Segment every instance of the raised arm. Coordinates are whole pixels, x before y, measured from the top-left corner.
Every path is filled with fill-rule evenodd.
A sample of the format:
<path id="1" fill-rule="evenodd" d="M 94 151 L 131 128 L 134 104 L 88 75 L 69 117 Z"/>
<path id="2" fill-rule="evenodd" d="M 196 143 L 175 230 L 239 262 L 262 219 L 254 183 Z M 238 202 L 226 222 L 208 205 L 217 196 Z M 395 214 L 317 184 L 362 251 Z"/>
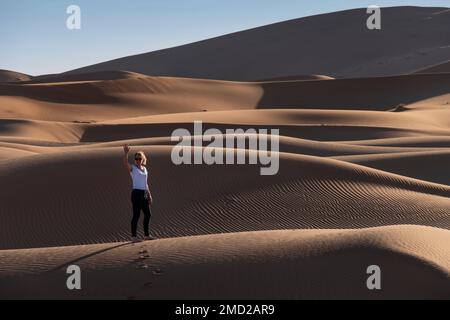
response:
<path id="1" fill-rule="evenodd" d="M 129 172 L 133 169 L 132 168 L 128 161 L 128 157 L 130 150 L 130 148 L 127 144 L 123 146 L 124 154 L 123 160 L 123 164 L 126 170 Z"/>

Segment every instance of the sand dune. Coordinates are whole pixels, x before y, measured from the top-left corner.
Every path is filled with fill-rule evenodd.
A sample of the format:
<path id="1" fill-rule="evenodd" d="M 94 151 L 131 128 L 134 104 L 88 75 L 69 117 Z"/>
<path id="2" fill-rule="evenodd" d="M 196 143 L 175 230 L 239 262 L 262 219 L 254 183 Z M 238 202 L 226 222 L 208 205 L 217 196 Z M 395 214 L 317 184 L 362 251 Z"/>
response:
<path id="1" fill-rule="evenodd" d="M 413 108 L 421 108 L 440 103 L 446 107 L 450 101 L 448 94 L 450 83 L 450 74 L 432 74 L 399 76 L 379 78 L 306 81 L 257 82 L 250 83 L 141 76 L 127 73 L 99 73 L 95 77 L 91 74 L 84 76 L 59 76 L 59 82 L 52 82 L 0 85 L 0 117 L 4 119 L 26 119 L 67 122 L 92 122 L 160 114 L 230 110 L 287 108 L 294 109 L 322 109 L 386 111 L 391 110 L 401 104 Z M 119 77 L 114 80 L 91 80 L 114 76 Z"/>
<path id="2" fill-rule="evenodd" d="M 129 139 L 109 142 L 81 143 L 83 144 L 54 142 L 45 142 L 37 140 L 29 140 L 17 138 L 1 139 L 5 141 L 0 142 L 0 160 L 11 158 L 18 158 L 35 154 L 55 153 L 91 149 L 99 149 L 119 147 L 126 143 L 134 147 L 151 146 L 174 146 L 176 143 L 172 141 L 170 137 L 157 137 L 153 138 Z M 280 152 L 325 157 L 339 157 L 348 156 L 404 153 L 421 152 L 429 152 L 449 150 L 441 147 L 385 147 L 357 145 L 351 145 L 344 143 L 340 143 L 310 140 L 286 136 L 280 136 L 279 147 Z M 197 136 L 187 138 L 192 144 L 197 143 L 202 144 L 202 138 Z M 223 135 L 223 139 L 232 136 L 236 139 L 243 135 L 236 134 L 234 135 Z M 253 146 L 245 146 L 250 149 Z"/>
<path id="3" fill-rule="evenodd" d="M 291 230 L 217 235 L 163 240 L 135 245 L 123 243 L 57 248 L 0 251 L 0 298 L 25 298 L 29 297 L 74 299 L 82 298 L 141 299 L 297 299 L 310 298 L 333 299 L 339 298 L 374 299 L 447 299 L 450 293 L 448 283 L 450 275 L 450 267 L 446 242 L 450 241 L 450 231 L 424 227 L 398 226 L 359 230 Z M 61 285 L 66 279 L 65 268 L 74 262 L 83 269 L 83 290 L 79 293 L 66 291 Z M 374 292 L 366 289 L 366 268 L 376 262 L 384 272 L 382 291 Z M 17 265 L 24 266 L 17 270 Z"/>
<path id="4" fill-rule="evenodd" d="M 33 77 L 0 70 L 0 298 L 22 298 L 207 299 L 396 298 L 450 298 L 450 170 L 450 74 L 447 69 L 450 43 L 446 30 L 450 11 L 445 8 L 400 7 L 383 9 L 383 30 L 371 34 L 365 27 L 366 11 L 354 10 L 293 20 L 175 48 L 112 61 L 68 73 Z M 259 165 L 174 165 L 171 159 L 173 130 L 183 128 L 193 132 L 193 122 L 202 120 L 204 129 L 280 129 L 278 175 L 261 177 Z M 159 240 L 137 244 L 129 244 L 130 204 L 130 177 L 121 164 L 125 142 L 132 146 L 132 152 L 142 150 L 149 156 L 150 185 L 154 199 L 151 231 Z M 66 266 L 74 263 L 82 267 L 85 287 L 78 293 L 65 290 Z M 383 269 L 383 291 L 366 290 L 367 266 L 375 264 Z M 249 156 L 257 151 L 234 148 L 228 150 Z M 190 135 L 191 141 L 201 141 L 202 136 Z M 238 132 L 220 137 L 243 137 Z"/>
<path id="5" fill-rule="evenodd" d="M 441 31 L 448 29 L 450 14 L 445 8 L 394 7 L 383 9 L 383 25 L 381 30 L 374 32 L 367 29 L 366 22 L 368 16 L 365 9 L 357 9 L 297 19 L 270 25 L 173 48 L 122 58 L 75 70 L 70 73 L 80 73 L 96 71 L 127 70 L 149 75 L 246 81 L 275 78 L 298 74 L 322 74 L 334 77 L 368 77 L 410 73 L 416 70 L 447 61 L 450 55 L 449 34 Z"/>
<path id="6" fill-rule="evenodd" d="M 414 224 L 449 229 L 450 225 L 449 179 L 445 165 L 448 161 L 450 126 L 450 110 L 443 102 L 448 91 L 448 74 L 399 76 L 373 79 L 294 81 L 253 83 L 150 77 L 124 72 L 50 77 L 45 81 L 2 86 L 3 98 L 15 101 L 23 117 L 36 117 L 45 109 L 44 120 L 16 119 L 3 119 L 0 124 L 0 169 L 3 197 L 1 214 L 5 222 L 1 228 L 1 249 L 13 249 L 126 241 L 130 206 L 127 194 L 129 178 L 120 167 L 120 146 L 125 142 L 150 154 L 155 197 L 154 233 L 163 238 L 232 232 L 284 229 L 339 229 Z M 170 164 L 171 132 L 178 128 L 192 129 L 192 122 L 204 121 L 204 128 L 280 128 L 281 172 L 274 178 L 261 178 L 257 167 L 214 166 L 176 167 Z M 29 177 L 46 177 L 27 181 L 28 186 L 32 192 L 33 205 L 20 201 L 22 186 L 14 182 Z M 411 102 L 403 112 L 389 112 L 389 92 L 395 92 L 398 99 Z M 217 103 L 207 112 L 195 112 L 194 103 L 202 100 Z M 299 98 L 319 101 L 323 108 L 302 107 L 294 102 Z M 30 237 L 14 236 L 14 228 L 18 224 Z M 84 120 L 73 120 L 71 109 L 80 117 L 80 107 L 85 109 Z M 152 105 L 133 104 L 135 94 Z M 346 108 L 339 106 L 346 98 L 357 99 Z M 48 227 L 56 224 L 68 227 L 52 232 Z M 327 92 L 328 103 L 321 102 L 321 91 Z M 365 93 L 357 96 L 349 94 L 353 90 Z M 159 108 L 157 101 L 166 101 Z M 168 105 L 175 109 L 163 110 Z"/>
<path id="7" fill-rule="evenodd" d="M 440 63 L 438 64 L 430 67 L 424 68 L 420 70 L 415 72 L 415 73 L 419 74 L 420 73 L 424 74 L 427 73 L 450 73 L 450 61 L 446 61 L 448 62 Z"/>
<path id="8" fill-rule="evenodd" d="M 371 227 L 398 224 L 418 224 L 450 229 L 450 187 L 412 179 L 330 159 L 292 154 L 281 154 L 280 173 L 273 177 L 260 177 L 258 166 L 174 166 L 170 160 L 170 147 L 141 147 L 151 156 L 152 184 L 155 199 L 153 227 L 156 236 L 165 237 L 260 230 L 307 228 L 350 228 Z M 111 242 L 128 239 L 129 200 L 127 196 L 129 187 L 129 178 L 120 166 L 120 148 L 96 149 L 43 155 L 21 158 L 20 162 L 7 160 L 0 163 L 2 185 L 4 185 L 1 215 L 4 222 L 0 227 L 1 245 L 3 249 Z M 22 186 L 15 183 L 31 176 L 44 176 L 45 180 L 35 179 L 27 182 L 27 188 L 32 190 L 33 205 L 20 201 Z M 20 225 L 23 233 L 31 235 L 27 237 L 15 233 L 11 226 Z M 53 225 L 64 226 L 53 230 L 48 227 Z M 108 185 L 103 185 L 106 178 Z"/>
<path id="9" fill-rule="evenodd" d="M 423 136 L 421 137 L 414 137 L 396 138 L 378 139 L 368 140 L 346 141 L 341 142 L 344 143 L 355 145 L 377 146 L 394 147 L 428 147 L 432 148 L 437 147 L 450 148 L 450 137 L 446 136 Z"/>
<path id="10" fill-rule="evenodd" d="M 29 140 L 39 139 L 48 141 L 69 142 L 79 142 L 80 139 L 84 131 L 84 126 L 80 124 L 76 124 L 59 122 L 52 122 L 29 120 L 0 120 L 0 136 L 14 137 L 21 138 L 25 137 Z"/>
<path id="11" fill-rule="evenodd" d="M 0 136 L 7 136 L 10 142 L 12 137 L 44 140 L 65 143 L 72 143 L 81 142 L 86 143 L 164 137 L 170 137 L 174 129 L 181 128 L 193 129 L 193 121 L 204 121 L 203 126 L 205 130 L 212 127 L 224 130 L 228 128 L 279 128 L 283 136 L 299 138 L 304 140 L 339 141 L 344 144 L 359 143 L 351 141 L 347 142 L 341 140 L 350 140 L 358 135 L 361 140 L 368 139 L 374 139 L 408 137 L 415 138 L 429 136 L 441 137 L 449 134 L 448 115 L 450 110 L 419 111 L 402 113 L 356 111 L 296 110 L 241 110 L 237 113 L 232 111 L 199 113 L 187 113 L 172 115 L 162 115 L 134 118 L 96 123 L 74 123 L 49 121 L 3 120 L 0 127 Z"/>
<path id="12" fill-rule="evenodd" d="M 122 118 L 143 116 L 151 114 L 164 114 L 184 112 L 199 112 L 210 110 L 227 110 L 231 105 L 235 109 L 255 108 L 263 93 L 260 85 L 247 85 L 229 82 L 210 81 L 187 79 L 144 77 L 136 76 L 111 80 L 89 80 L 73 81 L 75 77 L 65 76 L 58 82 L 51 82 L 33 83 L 22 85 L 0 85 L 0 117 L 10 119 L 27 119 L 55 121 L 74 121 L 91 122 Z M 77 76 L 77 79 L 88 79 L 83 76 Z"/>
<path id="13" fill-rule="evenodd" d="M 26 82 L 26 84 L 35 83 L 50 83 L 73 82 L 96 81 L 118 80 L 123 79 L 137 79 L 145 76 L 141 74 L 125 71 L 106 71 L 104 72 L 95 72 L 69 75 L 65 74 L 54 74 L 37 76 L 33 78 Z"/>
<path id="14" fill-rule="evenodd" d="M 377 169 L 402 175 L 443 184 L 450 185 L 450 174 L 447 169 L 450 157 L 450 149 L 448 148 L 443 151 L 437 151 L 429 150 L 418 152 L 411 152 L 364 155 L 354 155 L 333 157 L 336 159 L 358 164 Z"/>
<path id="15" fill-rule="evenodd" d="M 13 71 L 0 69 L 0 83 L 5 82 L 11 83 L 18 82 L 28 81 L 32 79 L 32 77 L 28 75 L 21 73 Z"/>
<path id="16" fill-rule="evenodd" d="M 292 76 L 273 77 L 275 78 L 257 80 L 263 82 L 284 81 L 300 81 L 321 80 L 332 80 L 335 78 L 323 75 L 290 75 Z"/>

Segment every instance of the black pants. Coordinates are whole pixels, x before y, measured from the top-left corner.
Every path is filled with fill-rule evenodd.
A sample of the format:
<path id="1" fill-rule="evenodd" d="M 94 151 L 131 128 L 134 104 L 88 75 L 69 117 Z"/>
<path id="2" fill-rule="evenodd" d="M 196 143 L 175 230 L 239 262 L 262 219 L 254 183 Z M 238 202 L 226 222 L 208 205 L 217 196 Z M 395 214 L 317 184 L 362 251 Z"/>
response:
<path id="1" fill-rule="evenodd" d="M 151 215 L 149 199 L 146 198 L 146 191 L 134 189 L 131 194 L 131 198 L 133 209 L 133 216 L 131 224 L 132 234 L 133 238 L 137 236 L 137 227 L 140 217 L 141 209 L 144 214 L 144 220 L 143 224 L 145 236 L 149 236 L 149 227 Z"/>

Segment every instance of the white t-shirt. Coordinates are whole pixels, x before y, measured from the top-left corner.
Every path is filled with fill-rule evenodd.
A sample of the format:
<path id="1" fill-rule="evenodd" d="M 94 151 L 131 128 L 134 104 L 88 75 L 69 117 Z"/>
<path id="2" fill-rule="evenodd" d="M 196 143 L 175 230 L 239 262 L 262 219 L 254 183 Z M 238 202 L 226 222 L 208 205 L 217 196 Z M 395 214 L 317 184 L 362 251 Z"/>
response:
<path id="1" fill-rule="evenodd" d="M 147 169 L 143 166 L 143 171 L 139 169 L 136 165 L 132 165 L 132 169 L 130 172 L 133 184 L 133 189 L 143 190 L 147 190 L 147 185 L 148 173 Z"/>

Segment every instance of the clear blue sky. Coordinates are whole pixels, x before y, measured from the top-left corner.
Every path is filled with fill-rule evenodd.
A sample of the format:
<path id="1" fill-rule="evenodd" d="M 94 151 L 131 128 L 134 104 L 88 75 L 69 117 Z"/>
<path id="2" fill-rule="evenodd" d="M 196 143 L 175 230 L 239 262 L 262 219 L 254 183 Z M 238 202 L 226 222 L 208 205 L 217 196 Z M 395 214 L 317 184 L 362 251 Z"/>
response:
<path id="1" fill-rule="evenodd" d="M 9 69 L 34 75 L 61 72 L 79 67 L 138 53 L 142 53 L 175 46 L 285 20 L 316 14 L 353 8 L 364 7 L 373 4 L 381 6 L 392 6 L 409 5 L 449 7 L 450 0 L 406 1 L 393 1 L 385 0 L 363 1 L 349 0 L 343 1 L 329 0 L 187 0 L 6 0 L 0 0 L 0 69 Z M 82 8 L 82 30 L 73 31 L 66 29 L 66 8 L 73 3 Z"/>

